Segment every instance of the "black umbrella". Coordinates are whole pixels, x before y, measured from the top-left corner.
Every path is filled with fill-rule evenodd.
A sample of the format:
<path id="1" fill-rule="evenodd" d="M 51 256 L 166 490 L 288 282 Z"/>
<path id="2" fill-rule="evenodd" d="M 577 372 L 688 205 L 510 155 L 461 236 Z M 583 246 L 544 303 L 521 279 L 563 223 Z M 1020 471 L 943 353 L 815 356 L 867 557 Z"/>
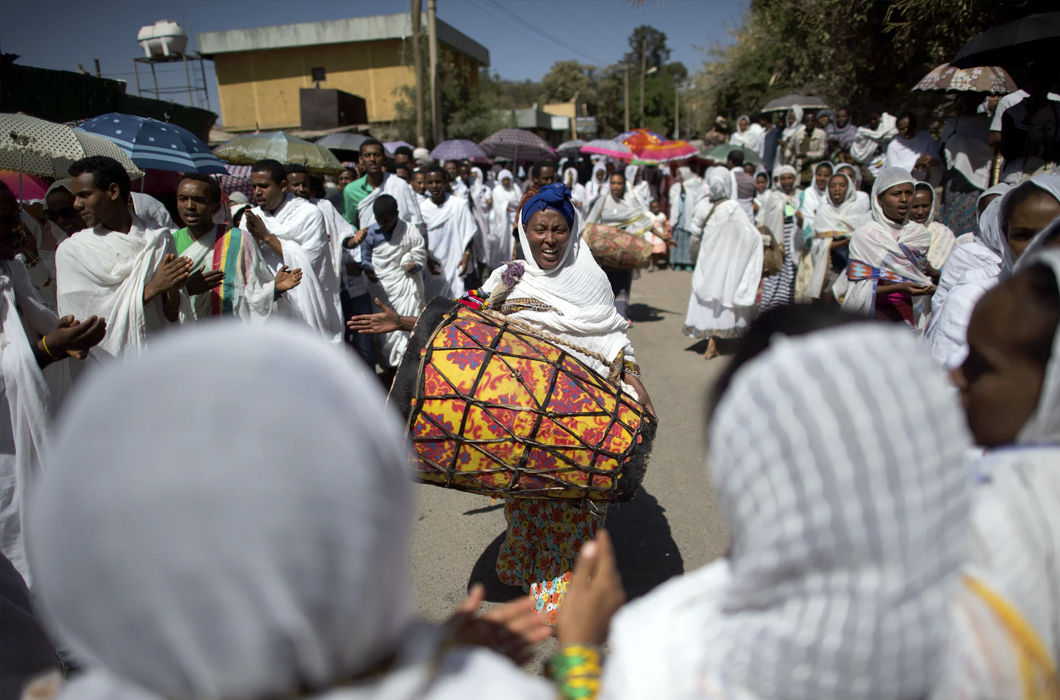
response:
<path id="1" fill-rule="evenodd" d="M 1033 58 L 1047 58 L 1055 52 L 1060 36 L 1060 12 L 1046 12 L 1032 15 L 992 28 L 977 35 L 964 44 L 951 64 L 959 68 L 989 65 L 1013 66 L 1020 65 Z"/>

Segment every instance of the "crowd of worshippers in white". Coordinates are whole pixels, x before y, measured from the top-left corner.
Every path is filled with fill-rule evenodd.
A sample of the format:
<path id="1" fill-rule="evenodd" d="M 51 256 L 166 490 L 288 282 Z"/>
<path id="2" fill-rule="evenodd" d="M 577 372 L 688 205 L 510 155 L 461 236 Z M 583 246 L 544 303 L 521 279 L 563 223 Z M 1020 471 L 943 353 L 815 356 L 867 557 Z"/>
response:
<path id="1" fill-rule="evenodd" d="M 583 551 L 559 618 L 552 686 L 513 667 L 547 632 L 522 600 L 476 618 L 482 591 L 474 591 L 447 628 L 413 624 L 405 610 L 404 574 L 410 516 L 404 440 L 365 368 L 395 369 L 408 345 L 408 329 L 376 335 L 382 318 L 414 318 L 432 296 L 459 298 L 487 271 L 512 258 L 523 193 L 511 171 L 501 169 L 491 190 L 477 168 L 425 166 L 403 177 L 383 167 L 383 145 L 371 139 L 338 197 L 319 196 L 306 169 L 263 160 L 250 169 L 254 204 L 227 206 L 216 178 L 187 173 L 176 188 L 180 228 L 131 192 L 128 174 L 111 158 L 87 157 L 48 190 L 40 223 L 0 183 L 0 289 L 2 303 L 0 493 L 0 582 L 23 581 L 40 600 L 63 659 L 89 671 L 61 690 L 47 678 L 33 692 L 72 698 L 483 697 L 951 698 L 1060 697 L 1060 507 L 1060 291 L 1060 175 L 1046 174 L 986 189 L 978 196 L 976 228 L 956 233 L 935 221 L 937 189 L 898 167 L 877 168 L 870 193 L 861 191 L 862 168 L 815 162 L 805 190 L 793 164 L 755 175 L 738 154 L 702 174 L 674 167 L 667 216 L 658 213 L 642 172 L 594 164 L 583 186 L 575 168 L 560 168 L 580 225 L 666 218 L 675 232 L 669 264 L 693 268 L 684 333 L 707 340 L 709 358 L 728 340 L 740 344 L 718 387 L 711 419 L 711 475 L 733 543 L 727 556 L 626 606 L 606 532 Z M 527 187 L 556 181 L 555 165 L 536 164 Z M 266 410 L 278 386 L 292 406 L 281 418 Z M 54 438 L 51 421 L 70 386 L 76 391 Z M 352 450 L 364 457 L 358 470 L 336 469 Z M 606 270 L 617 300 L 630 280 Z M 34 614 L 16 600 L 13 606 L 32 628 Z M 232 317 L 247 323 L 196 323 L 212 317 Z M 607 641 L 611 655 L 601 669 L 598 646 Z M 951 368 L 966 414 L 943 371 Z"/>

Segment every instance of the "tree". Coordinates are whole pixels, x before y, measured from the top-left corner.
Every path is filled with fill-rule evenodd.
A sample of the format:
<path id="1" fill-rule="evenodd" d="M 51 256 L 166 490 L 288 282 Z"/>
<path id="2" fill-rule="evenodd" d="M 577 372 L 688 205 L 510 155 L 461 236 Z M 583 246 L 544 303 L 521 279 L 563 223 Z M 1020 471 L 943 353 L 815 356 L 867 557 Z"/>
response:
<path id="1" fill-rule="evenodd" d="M 642 56 L 642 50 L 646 41 L 647 48 L 646 55 L 647 69 L 656 66 L 661 67 L 669 61 L 671 51 L 667 45 L 666 34 L 648 25 L 641 25 L 634 29 L 628 40 L 629 45 L 631 50 L 624 55 L 623 62 L 632 65 L 641 66 Z"/>
<path id="2" fill-rule="evenodd" d="M 596 81 L 594 75 L 596 69 L 592 66 L 582 64 L 576 61 L 560 61 L 553 64 L 549 71 L 542 79 L 541 84 L 546 102 L 569 102 L 577 94 L 579 102 L 592 103 L 596 102 L 595 87 Z"/>

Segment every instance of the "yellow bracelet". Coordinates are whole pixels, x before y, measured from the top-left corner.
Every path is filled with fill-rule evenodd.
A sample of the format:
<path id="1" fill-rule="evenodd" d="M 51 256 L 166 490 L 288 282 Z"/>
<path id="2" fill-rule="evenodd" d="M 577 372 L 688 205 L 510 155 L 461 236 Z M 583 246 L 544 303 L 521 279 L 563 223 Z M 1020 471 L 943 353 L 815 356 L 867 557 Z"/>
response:
<path id="1" fill-rule="evenodd" d="M 55 359 L 54 356 L 49 349 L 46 342 L 46 334 L 41 339 L 42 346 L 45 352 L 49 358 Z"/>

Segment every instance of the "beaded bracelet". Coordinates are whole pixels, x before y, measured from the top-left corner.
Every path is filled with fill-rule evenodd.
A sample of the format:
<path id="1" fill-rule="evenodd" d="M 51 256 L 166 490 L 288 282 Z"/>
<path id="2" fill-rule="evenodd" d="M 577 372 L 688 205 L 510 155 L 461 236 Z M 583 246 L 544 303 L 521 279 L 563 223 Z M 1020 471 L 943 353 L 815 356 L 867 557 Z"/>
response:
<path id="1" fill-rule="evenodd" d="M 564 645 L 547 663 L 546 670 L 550 678 L 555 682 L 561 700 L 591 700 L 596 697 L 599 691 L 601 670 L 600 660 L 601 656 L 598 648 L 582 645 Z"/>

